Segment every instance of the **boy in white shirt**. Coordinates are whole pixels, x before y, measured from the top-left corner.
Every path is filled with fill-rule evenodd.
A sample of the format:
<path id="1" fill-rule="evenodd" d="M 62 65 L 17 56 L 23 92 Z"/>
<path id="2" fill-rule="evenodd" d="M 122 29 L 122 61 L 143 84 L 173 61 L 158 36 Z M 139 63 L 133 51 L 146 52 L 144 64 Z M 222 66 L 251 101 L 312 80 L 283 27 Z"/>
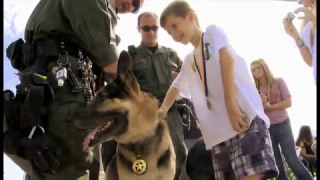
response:
<path id="1" fill-rule="evenodd" d="M 265 178 L 272 178 L 277 176 L 278 172 L 273 154 L 272 147 L 268 130 L 270 123 L 268 118 L 265 114 L 260 97 L 253 82 L 246 64 L 243 58 L 237 54 L 230 44 L 228 39 L 222 29 L 215 25 L 208 26 L 205 33 L 200 29 L 197 18 L 195 13 L 187 2 L 180 0 L 176 0 L 169 4 L 162 13 L 160 19 L 160 24 L 172 37 L 176 41 L 185 44 L 191 43 L 195 48 L 194 52 L 189 53 L 184 60 L 181 71 L 167 92 L 166 97 L 158 113 L 164 115 L 172 105 L 176 97 L 181 93 L 192 100 L 200 125 L 201 130 L 207 149 L 212 151 L 212 158 L 215 174 L 215 178 L 219 180 L 230 180 L 234 179 L 247 180 L 259 180 Z"/>

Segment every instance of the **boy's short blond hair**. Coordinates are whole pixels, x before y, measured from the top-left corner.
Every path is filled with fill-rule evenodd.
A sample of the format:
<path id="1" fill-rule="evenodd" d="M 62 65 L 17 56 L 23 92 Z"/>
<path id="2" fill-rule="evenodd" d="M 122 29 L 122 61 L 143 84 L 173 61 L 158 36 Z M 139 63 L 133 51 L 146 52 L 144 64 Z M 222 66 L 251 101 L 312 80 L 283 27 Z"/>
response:
<path id="1" fill-rule="evenodd" d="M 191 5 L 187 2 L 183 0 L 175 0 L 169 4 L 163 11 L 161 14 L 160 19 L 160 24 L 163 29 L 166 23 L 167 17 L 171 15 L 174 15 L 178 17 L 185 18 L 187 14 L 191 11 L 195 11 L 191 8 Z"/>

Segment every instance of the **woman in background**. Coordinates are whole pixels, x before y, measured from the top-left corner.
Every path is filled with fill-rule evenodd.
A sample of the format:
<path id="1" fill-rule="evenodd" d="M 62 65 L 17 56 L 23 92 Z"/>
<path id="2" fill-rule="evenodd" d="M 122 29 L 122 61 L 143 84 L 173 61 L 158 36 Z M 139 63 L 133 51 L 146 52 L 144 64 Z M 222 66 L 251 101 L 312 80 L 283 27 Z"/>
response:
<path id="1" fill-rule="evenodd" d="M 297 18 L 302 19 L 302 25 L 300 31 L 300 35 L 296 27 L 293 25 L 292 20 L 288 20 L 284 19 L 283 24 L 284 22 L 284 27 L 285 31 L 288 35 L 292 37 L 296 44 L 304 61 L 308 66 L 313 67 L 313 72 L 315 80 L 315 84 L 316 82 L 316 75 L 317 77 L 316 68 L 316 58 L 317 54 L 316 49 L 317 44 L 316 37 L 316 14 L 317 8 L 316 1 L 318 0 L 299 0 L 299 4 L 303 4 L 303 7 L 299 8 L 295 11 L 296 15 L 298 13 L 303 13 L 303 17 L 299 17 Z"/>
<path id="2" fill-rule="evenodd" d="M 294 138 L 293 135 L 288 114 L 286 110 L 288 108 L 291 106 L 291 96 L 287 86 L 285 82 L 282 78 L 274 78 L 272 73 L 263 59 L 252 61 L 251 65 L 251 69 L 257 89 L 260 93 L 266 115 L 269 117 L 271 124 L 269 130 L 271 138 L 274 154 L 279 171 L 279 175 L 277 180 L 288 180 L 284 167 L 281 154 L 281 151 L 288 165 L 298 179 L 309 180 L 313 180 L 309 172 L 301 162 L 296 154 Z M 279 144 L 281 148 L 280 152 Z"/>
<path id="3" fill-rule="evenodd" d="M 311 130 L 309 126 L 302 126 L 300 129 L 299 135 L 295 145 L 301 147 L 301 156 L 306 160 L 314 167 L 316 167 L 317 159 L 317 158 L 314 152 L 311 147 L 315 141 L 313 137 L 312 136 Z"/>
<path id="4" fill-rule="evenodd" d="M 315 154 L 316 156 L 317 154 L 317 141 L 315 136 L 314 141 L 316 141 L 312 144 L 311 148 L 312 150 Z"/>

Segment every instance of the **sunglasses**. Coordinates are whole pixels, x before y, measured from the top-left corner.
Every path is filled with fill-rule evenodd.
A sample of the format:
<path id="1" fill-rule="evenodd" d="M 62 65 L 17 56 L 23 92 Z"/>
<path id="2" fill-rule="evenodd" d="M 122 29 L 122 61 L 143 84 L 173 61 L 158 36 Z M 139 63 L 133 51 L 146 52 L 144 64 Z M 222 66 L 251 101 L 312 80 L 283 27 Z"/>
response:
<path id="1" fill-rule="evenodd" d="M 133 13 L 137 13 L 139 11 L 140 5 L 140 0 L 132 0 L 132 5 L 134 8 L 135 9 L 131 12 Z"/>
<path id="2" fill-rule="evenodd" d="M 151 26 L 143 26 L 139 27 L 145 32 L 148 32 L 152 30 L 152 31 L 156 32 L 157 31 L 159 27 L 157 25 L 153 25 Z"/>

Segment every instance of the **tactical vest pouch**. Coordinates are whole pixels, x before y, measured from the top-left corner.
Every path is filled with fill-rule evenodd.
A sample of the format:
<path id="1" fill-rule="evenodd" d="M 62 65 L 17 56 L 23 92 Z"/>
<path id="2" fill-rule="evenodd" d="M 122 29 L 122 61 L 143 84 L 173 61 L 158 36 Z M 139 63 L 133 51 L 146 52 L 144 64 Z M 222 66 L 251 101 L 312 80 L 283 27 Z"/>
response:
<path id="1" fill-rule="evenodd" d="M 31 74 L 26 74 L 21 76 L 21 89 L 25 91 L 21 94 L 25 94 L 25 100 L 21 110 L 20 123 L 20 129 L 31 128 L 38 125 L 42 125 L 46 122 L 41 122 L 41 119 L 48 114 L 47 111 L 47 107 L 49 103 L 54 97 L 53 91 L 48 80 L 46 76 L 42 76 L 38 74 L 33 73 Z"/>
<path id="2" fill-rule="evenodd" d="M 40 40 L 35 41 L 35 55 L 38 57 L 44 57 L 49 60 L 55 60 L 58 58 L 60 51 L 60 41 L 57 40 L 57 38 L 49 37 L 44 38 L 46 39 Z"/>
<path id="3" fill-rule="evenodd" d="M 11 43 L 6 50 L 6 55 L 9 60 L 10 60 L 11 64 L 14 69 L 18 70 L 22 69 L 23 63 L 23 47 L 25 43 L 24 42 L 21 38 Z"/>

